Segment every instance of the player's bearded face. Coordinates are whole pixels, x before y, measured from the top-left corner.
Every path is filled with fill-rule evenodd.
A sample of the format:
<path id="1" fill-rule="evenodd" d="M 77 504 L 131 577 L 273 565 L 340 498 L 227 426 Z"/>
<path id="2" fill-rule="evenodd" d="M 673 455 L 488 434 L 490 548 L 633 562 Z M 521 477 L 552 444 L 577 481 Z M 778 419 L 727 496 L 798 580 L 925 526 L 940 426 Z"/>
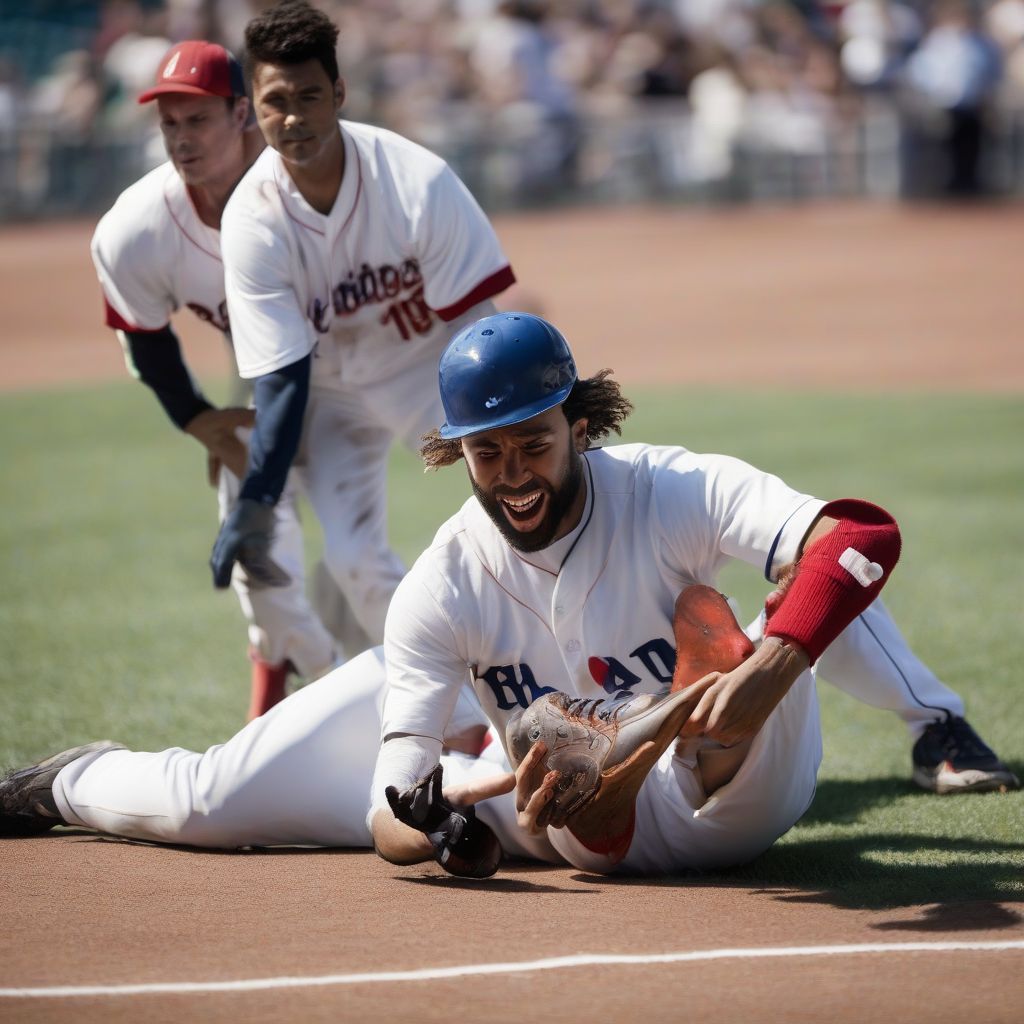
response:
<path id="1" fill-rule="evenodd" d="M 541 432 L 532 431 L 516 436 L 517 427 L 496 431 L 492 444 L 481 445 L 473 439 L 464 448 L 474 494 L 497 528 L 512 547 L 525 552 L 540 550 L 571 531 L 579 519 L 585 497 L 583 486 L 583 461 L 577 449 L 577 442 L 559 407 Z M 526 425 L 535 425 L 540 416 Z"/>

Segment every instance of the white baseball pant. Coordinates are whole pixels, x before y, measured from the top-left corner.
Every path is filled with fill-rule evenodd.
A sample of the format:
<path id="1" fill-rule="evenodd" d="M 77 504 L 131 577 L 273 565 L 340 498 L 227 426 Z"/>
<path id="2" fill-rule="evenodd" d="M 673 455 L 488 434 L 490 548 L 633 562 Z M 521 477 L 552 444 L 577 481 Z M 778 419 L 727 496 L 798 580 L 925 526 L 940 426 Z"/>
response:
<path id="1" fill-rule="evenodd" d="M 373 846 L 366 823 L 372 778 L 379 744 L 384 683 L 383 653 L 375 647 L 299 691 L 247 725 L 226 742 L 201 753 L 175 748 L 157 752 L 112 751 L 79 759 L 60 771 L 52 789 L 59 812 L 67 823 L 133 839 L 216 848 L 283 845 L 361 847 Z M 496 832 L 507 854 L 552 860 L 556 858 L 543 838 L 533 840 L 517 829 L 513 794 L 478 804 L 478 813 Z M 493 741 L 480 759 L 455 754 L 442 756 L 446 785 L 508 771 L 499 743 Z M 450 727 L 454 733 L 479 720 L 479 705 L 461 698 Z"/>
<path id="2" fill-rule="evenodd" d="M 815 674 L 865 704 L 896 713 L 906 724 L 912 739 L 916 739 L 929 723 L 943 716 L 944 711 L 956 716 L 964 715 L 964 704 L 961 698 L 940 680 L 913 652 L 900 632 L 882 600 L 878 598 L 841 633 L 822 655 L 815 666 Z M 763 614 L 748 628 L 747 633 L 756 644 L 761 640 L 763 628 Z"/>
<path id="3" fill-rule="evenodd" d="M 337 663 L 339 655 L 336 643 L 311 606 L 305 591 L 305 572 L 302 528 L 296 503 L 297 491 L 294 476 L 290 474 L 287 487 L 275 509 L 274 537 L 270 556 L 292 577 L 291 583 L 282 587 L 250 588 L 245 570 L 236 562 L 232 575 L 232 585 L 248 624 L 249 645 L 260 659 L 271 665 L 278 665 L 288 659 L 304 679 L 316 679 L 328 671 Z M 218 484 L 219 519 L 222 523 L 237 498 L 240 481 L 222 466 Z"/>

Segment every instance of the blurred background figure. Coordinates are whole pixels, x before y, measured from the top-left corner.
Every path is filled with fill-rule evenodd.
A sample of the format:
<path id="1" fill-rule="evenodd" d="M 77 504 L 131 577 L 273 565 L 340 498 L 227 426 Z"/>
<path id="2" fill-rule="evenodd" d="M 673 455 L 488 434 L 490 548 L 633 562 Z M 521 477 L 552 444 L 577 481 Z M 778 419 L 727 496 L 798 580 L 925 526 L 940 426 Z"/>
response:
<path id="1" fill-rule="evenodd" d="M 966 0 L 941 0 L 934 9 L 932 25 L 915 51 L 910 54 L 906 69 L 907 83 L 929 109 L 937 114 L 936 131 L 944 158 L 942 187 L 950 196 L 971 197 L 987 191 L 982 168 L 983 146 L 989 109 L 1002 75 L 1001 55 L 995 42 L 980 26 L 978 16 Z"/>
<path id="2" fill-rule="evenodd" d="M 348 118 L 394 129 L 442 154 L 490 210 L 569 202 L 786 200 L 816 197 L 933 198 L 1024 193 L 1024 0 L 404 0 L 316 0 L 341 29 L 337 56 L 349 83 Z M 241 57 L 244 25 L 273 0 L 41 0 L 0 14 L 0 219 L 92 214 L 106 207 L 121 189 L 162 158 L 159 141 L 130 101 L 170 45 L 188 37 L 217 40 Z"/>

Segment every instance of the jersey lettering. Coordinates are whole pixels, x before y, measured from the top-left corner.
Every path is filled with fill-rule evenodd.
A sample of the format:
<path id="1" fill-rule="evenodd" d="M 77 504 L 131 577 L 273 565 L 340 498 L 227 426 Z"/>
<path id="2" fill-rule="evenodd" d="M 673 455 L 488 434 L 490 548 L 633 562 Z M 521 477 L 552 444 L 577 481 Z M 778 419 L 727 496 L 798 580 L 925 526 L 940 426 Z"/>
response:
<path id="1" fill-rule="evenodd" d="M 477 677 L 487 683 L 494 695 L 498 708 L 505 712 L 518 707 L 525 708 L 544 694 L 555 692 L 555 688 L 538 685 L 528 664 L 522 663 L 518 665 L 494 666 Z"/>
<path id="2" fill-rule="evenodd" d="M 624 696 L 626 691 L 641 682 L 641 678 L 630 670 L 619 660 L 611 656 L 590 657 L 587 664 L 592 677 L 607 693 L 619 696 Z"/>
<path id="3" fill-rule="evenodd" d="M 413 331 L 421 335 L 429 334 L 434 324 L 433 316 L 425 301 L 422 286 L 409 298 L 393 304 L 387 308 L 380 321 L 383 326 L 390 322 L 395 324 L 404 341 L 410 341 Z"/>
<path id="4" fill-rule="evenodd" d="M 650 674 L 663 683 L 671 683 L 673 677 L 676 660 L 676 653 L 674 647 L 664 638 L 658 637 L 647 642 L 631 652 L 630 657 L 638 657 Z"/>
<path id="5" fill-rule="evenodd" d="M 215 313 L 200 304 L 193 302 L 186 303 L 187 307 L 200 319 L 210 324 L 224 333 L 229 333 L 229 324 L 227 303 L 224 299 L 218 306 Z"/>
<path id="6" fill-rule="evenodd" d="M 642 682 L 642 678 L 611 654 L 588 658 L 588 668 L 591 676 L 605 691 L 618 697 L 627 696 L 627 691 Z M 661 683 L 672 683 L 676 657 L 674 647 L 664 638 L 659 637 L 648 641 L 629 653 L 630 658 L 637 658 L 649 675 Z"/>
<path id="7" fill-rule="evenodd" d="M 410 257 L 398 267 L 391 264 L 383 264 L 375 268 L 364 262 L 358 272 L 350 271 L 345 279 L 335 286 L 330 296 L 330 306 L 336 315 L 352 315 L 366 305 L 383 303 L 396 298 L 404 291 L 413 291 L 406 298 L 390 303 L 380 317 L 381 325 L 393 324 L 405 342 L 411 340 L 414 334 L 423 335 L 429 334 L 435 325 L 435 318 L 424 298 L 423 276 L 418 260 Z M 318 333 L 327 333 L 330 328 L 327 304 L 319 298 L 313 298 L 310 310 L 310 319 Z"/>

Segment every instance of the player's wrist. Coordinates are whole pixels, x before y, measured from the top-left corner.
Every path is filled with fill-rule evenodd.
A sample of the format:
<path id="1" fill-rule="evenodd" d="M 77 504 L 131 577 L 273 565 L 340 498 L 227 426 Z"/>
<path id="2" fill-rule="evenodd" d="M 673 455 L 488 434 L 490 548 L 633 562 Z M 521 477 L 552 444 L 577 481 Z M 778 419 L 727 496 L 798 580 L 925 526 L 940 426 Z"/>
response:
<path id="1" fill-rule="evenodd" d="M 764 666 L 783 670 L 787 674 L 798 675 L 810 667 L 811 661 L 810 656 L 804 647 L 794 638 L 774 634 L 765 637 L 761 644 L 755 657 L 759 656 Z"/>

